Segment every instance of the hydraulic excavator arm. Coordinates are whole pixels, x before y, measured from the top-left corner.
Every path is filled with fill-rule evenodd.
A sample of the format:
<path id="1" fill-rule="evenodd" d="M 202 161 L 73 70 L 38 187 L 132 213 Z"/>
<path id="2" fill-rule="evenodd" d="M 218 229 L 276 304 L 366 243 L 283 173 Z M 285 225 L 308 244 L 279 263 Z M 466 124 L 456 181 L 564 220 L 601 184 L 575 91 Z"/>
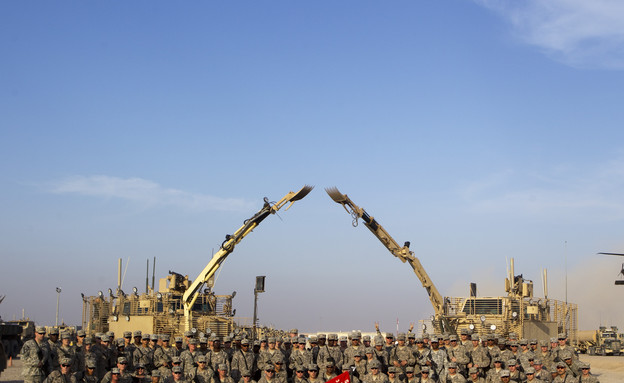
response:
<path id="1" fill-rule="evenodd" d="M 306 185 L 297 192 L 290 192 L 277 202 L 271 204 L 265 196 L 263 207 L 250 218 L 245 221 L 242 226 L 231 235 L 227 235 L 218 252 L 214 254 L 210 261 L 185 292 L 183 296 L 184 310 L 187 325 L 187 329 L 190 329 L 192 320 L 192 308 L 200 294 L 201 288 L 215 273 L 228 255 L 232 253 L 236 245 L 266 218 L 271 214 L 275 214 L 279 210 L 288 203 L 290 203 L 285 210 L 289 209 L 293 203 L 304 198 L 314 187 Z"/>
<path id="2" fill-rule="evenodd" d="M 400 259 L 403 263 L 407 262 L 412 268 L 427 292 L 428 295 L 434 309 L 435 316 L 442 326 L 452 331 L 452 328 L 445 315 L 444 299 L 440 294 L 418 259 L 409 248 L 411 242 L 407 242 L 401 247 L 383 227 L 371 216 L 363 209 L 358 206 L 345 194 L 340 193 L 336 187 L 332 187 L 325 189 L 329 196 L 337 203 L 341 204 L 346 211 L 353 217 L 353 226 L 357 226 L 359 218 L 363 219 L 365 225 L 382 243 L 394 256 Z"/>

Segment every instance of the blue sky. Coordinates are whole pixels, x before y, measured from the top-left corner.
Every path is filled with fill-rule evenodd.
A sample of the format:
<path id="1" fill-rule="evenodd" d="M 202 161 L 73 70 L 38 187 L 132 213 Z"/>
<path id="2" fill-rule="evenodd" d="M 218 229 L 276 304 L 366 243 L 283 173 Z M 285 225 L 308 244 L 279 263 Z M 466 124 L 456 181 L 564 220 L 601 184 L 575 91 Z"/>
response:
<path id="1" fill-rule="evenodd" d="M 0 172 L 0 250 L 3 262 L 0 294 L 7 295 L 0 312 L 6 320 L 25 313 L 42 324 L 54 323 L 57 285 L 62 287 L 61 317 L 71 324 L 80 322 L 80 292 L 90 295 L 115 285 L 117 258 L 130 259 L 124 287 L 144 285 L 145 260 L 157 256 L 157 278 L 171 269 L 195 278 L 225 237 L 261 207 L 263 196 L 275 201 L 308 183 L 317 188 L 290 210 L 263 222 L 225 262 L 215 288 L 219 292 L 237 291 L 236 308 L 242 316 L 252 317 L 254 276 L 267 274 L 267 292 L 260 297 L 260 322 L 284 328 L 298 327 L 305 331 L 371 329 L 376 320 L 388 329 L 431 316 L 432 310 L 425 293 L 409 267 L 394 259 L 364 227 L 352 228 L 350 216 L 328 198 L 322 188 L 336 186 L 379 220 L 400 244 L 407 239 L 443 295 L 464 296 L 470 282 L 477 282 L 482 295 L 501 295 L 507 259 L 515 257 L 517 270 L 541 288 L 540 269 L 548 268 L 550 296 L 564 300 L 566 263 L 568 274 L 568 300 L 580 304 L 580 326 L 587 330 L 600 324 L 624 326 L 622 308 L 609 304 L 623 292 L 613 285 L 622 260 L 595 256 L 596 251 L 624 251 L 624 139 L 622 97 L 624 86 L 624 6 L 615 1 L 554 0 L 550 2 L 478 1 L 205 2 L 123 1 L 53 3 L 38 1 L 0 3 Z"/>

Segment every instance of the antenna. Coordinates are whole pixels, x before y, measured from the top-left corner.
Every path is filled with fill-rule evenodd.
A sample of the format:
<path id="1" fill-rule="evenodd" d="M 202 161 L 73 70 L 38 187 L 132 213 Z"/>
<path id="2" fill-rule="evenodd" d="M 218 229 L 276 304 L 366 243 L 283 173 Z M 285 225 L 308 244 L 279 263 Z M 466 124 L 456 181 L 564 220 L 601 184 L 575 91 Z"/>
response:
<path id="1" fill-rule="evenodd" d="M 153 262 L 153 268 L 152 281 L 152 285 L 151 287 L 153 292 L 155 285 L 155 270 L 156 258 L 154 255 Z"/>
<path id="2" fill-rule="evenodd" d="M 123 286 L 123 283 L 125 279 L 125 277 L 129 264 L 130 257 L 128 257 L 128 261 L 127 259 L 126 265 L 122 278 L 120 288 L 124 287 Z"/>
<path id="3" fill-rule="evenodd" d="M 543 280 L 544 296 L 546 300 L 548 297 L 548 290 L 547 273 L 547 269 L 544 268 L 543 271 Z"/>
<path id="4" fill-rule="evenodd" d="M 148 293 L 149 285 L 149 259 L 147 259 L 146 277 L 145 291 L 146 295 Z"/>

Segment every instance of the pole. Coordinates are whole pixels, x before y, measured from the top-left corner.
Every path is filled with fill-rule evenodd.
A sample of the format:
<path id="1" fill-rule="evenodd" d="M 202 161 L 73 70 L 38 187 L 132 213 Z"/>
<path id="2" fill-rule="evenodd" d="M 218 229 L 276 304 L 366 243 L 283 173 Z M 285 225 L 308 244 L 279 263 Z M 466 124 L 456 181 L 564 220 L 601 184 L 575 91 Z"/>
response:
<path id="1" fill-rule="evenodd" d="M 145 293 L 147 294 L 149 290 L 149 259 L 147 259 L 146 277 Z"/>
<path id="2" fill-rule="evenodd" d="M 56 289 L 57 295 L 57 299 L 56 314 L 55 327 L 58 327 L 59 310 L 60 298 L 61 288 L 57 287 Z"/>
<path id="3" fill-rule="evenodd" d="M 257 338 L 257 332 L 256 334 L 257 328 L 257 311 L 258 295 L 258 291 L 254 289 L 254 303 L 253 322 L 253 339 L 256 340 Z"/>
<path id="4" fill-rule="evenodd" d="M 155 283 L 155 269 L 156 257 L 154 257 L 153 260 L 153 267 L 152 282 L 152 286 L 151 284 L 152 291 L 154 291 Z"/>

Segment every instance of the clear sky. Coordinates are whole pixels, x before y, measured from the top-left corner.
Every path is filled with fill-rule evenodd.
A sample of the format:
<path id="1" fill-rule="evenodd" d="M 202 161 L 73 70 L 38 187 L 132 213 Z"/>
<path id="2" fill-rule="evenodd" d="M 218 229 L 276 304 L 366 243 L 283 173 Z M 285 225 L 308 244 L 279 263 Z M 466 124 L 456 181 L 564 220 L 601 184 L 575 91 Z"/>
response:
<path id="1" fill-rule="evenodd" d="M 592 329 L 600 324 L 624 326 L 623 289 L 613 285 L 624 259 L 596 256 L 598 251 L 624 251 L 624 4 L 616 0 L 347 1 L 215 1 L 193 2 L 137 1 L 0 1 L 0 295 L 7 295 L 0 312 L 5 320 L 25 314 L 42 324 L 54 324 L 57 286 L 62 288 L 59 316 L 70 324 L 80 324 L 81 294 L 93 295 L 116 285 L 117 258 L 129 264 L 123 289 L 144 285 L 146 259 L 157 258 L 157 278 L 172 270 L 195 278 L 225 238 L 261 207 L 263 196 L 274 201 L 306 184 L 316 185 L 314 191 L 287 211 L 268 218 L 240 244 L 224 264 L 214 289 L 219 293 L 239 292 L 234 301 L 239 316 L 252 317 L 254 276 L 267 275 L 266 292 L 259 297 L 260 323 L 304 330 L 371 330 L 375 321 L 389 331 L 433 314 L 425 292 L 409 267 L 390 255 L 363 225 L 353 229 L 350 216 L 324 193 L 324 187 L 336 186 L 378 219 L 400 244 L 408 240 L 443 296 L 466 296 L 470 282 L 477 282 L 480 295 L 502 295 L 507 259 L 515 257 L 516 271 L 533 280 L 541 296 L 540 270 L 549 269 L 549 296 L 563 300 L 567 299 L 580 305 L 580 329 Z"/>

